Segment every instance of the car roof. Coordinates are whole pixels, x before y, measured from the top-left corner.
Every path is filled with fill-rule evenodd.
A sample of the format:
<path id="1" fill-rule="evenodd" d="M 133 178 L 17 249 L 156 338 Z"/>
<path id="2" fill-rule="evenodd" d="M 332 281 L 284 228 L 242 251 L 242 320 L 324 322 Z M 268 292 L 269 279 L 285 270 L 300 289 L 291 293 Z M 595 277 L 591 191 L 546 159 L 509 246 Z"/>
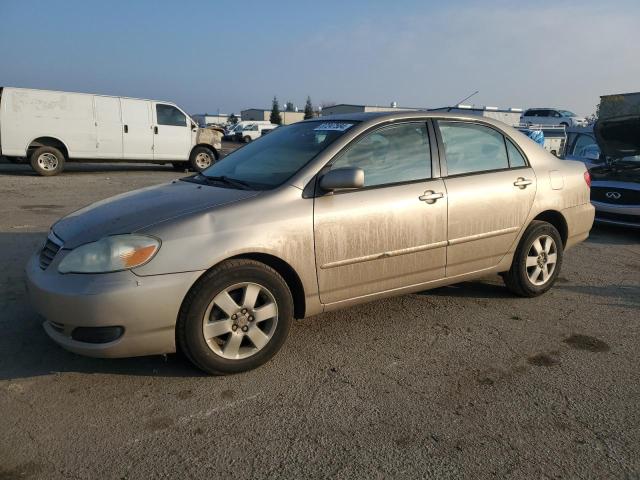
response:
<path id="1" fill-rule="evenodd" d="M 465 120 L 499 125 L 503 127 L 508 125 L 491 118 L 477 115 L 460 113 L 453 113 L 438 111 L 426 111 L 405 110 L 397 109 L 399 110 L 380 112 L 371 112 L 351 113 L 328 115 L 306 120 L 303 122 L 334 121 L 349 121 L 377 123 L 381 123 L 385 121 L 404 119 L 440 118 L 460 120 Z"/>

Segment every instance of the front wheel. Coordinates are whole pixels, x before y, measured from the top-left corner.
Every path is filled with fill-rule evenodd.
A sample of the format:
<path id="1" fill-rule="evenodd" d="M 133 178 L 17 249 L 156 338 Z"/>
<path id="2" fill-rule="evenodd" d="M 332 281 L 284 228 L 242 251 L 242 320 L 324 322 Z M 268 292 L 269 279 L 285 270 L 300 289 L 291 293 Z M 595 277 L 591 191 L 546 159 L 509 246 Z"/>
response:
<path id="1" fill-rule="evenodd" d="M 215 156 L 214 152 L 210 149 L 206 147 L 195 147 L 192 152 L 189 161 L 192 169 L 198 172 L 201 172 L 215 163 Z"/>
<path id="2" fill-rule="evenodd" d="M 516 250 L 510 270 L 502 276 L 508 289 L 520 297 L 533 297 L 543 294 L 553 286 L 560 271 L 563 259 L 563 244 L 558 230 L 551 224 L 541 221 L 533 221 L 525 231 Z"/>
<path id="3" fill-rule="evenodd" d="M 247 144 L 251 142 L 252 140 L 250 136 L 244 136 L 243 139 L 243 143 Z"/>
<path id="4" fill-rule="evenodd" d="M 62 172 L 64 168 L 65 159 L 63 154 L 57 148 L 46 146 L 37 148 L 33 151 L 30 157 L 30 163 L 33 170 L 41 176 L 51 176 L 56 175 Z"/>
<path id="5" fill-rule="evenodd" d="M 286 282 L 275 270 L 259 262 L 251 260 L 228 260 L 213 268 L 192 288 L 182 305 L 176 329 L 177 345 L 196 366 L 209 373 L 220 375 L 243 372 L 260 366 L 275 355 L 286 339 L 293 317 L 293 300 Z"/>

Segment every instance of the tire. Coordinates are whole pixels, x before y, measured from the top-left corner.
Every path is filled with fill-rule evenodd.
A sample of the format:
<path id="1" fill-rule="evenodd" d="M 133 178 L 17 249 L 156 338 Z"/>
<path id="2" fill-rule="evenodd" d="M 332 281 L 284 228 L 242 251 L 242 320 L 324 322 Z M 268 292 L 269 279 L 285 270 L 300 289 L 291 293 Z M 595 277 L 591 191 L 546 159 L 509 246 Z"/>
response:
<path id="1" fill-rule="evenodd" d="M 563 259 L 563 244 L 558 230 L 551 224 L 541 221 L 533 221 L 525 231 L 516 250 L 510 270 L 502 275 L 507 288 L 516 295 L 524 297 L 534 297 L 543 294 L 553 286 L 560 271 Z"/>
<path id="2" fill-rule="evenodd" d="M 199 173 L 215 163 L 216 159 L 214 152 L 210 148 L 199 146 L 193 149 L 190 156 L 189 162 L 191 169 Z"/>
<path id="3" fill-rule="evenodd" d="M 63 172 L 65 161 L 65 157 L 57 148 L 46 146 L 37 148 L 33 151 L 30 157 L 30 163 L 33 170 L 41 176 L 53 176 Z"/>
<path id="4" fill-rule="evenodd" d="M 251 142 L 252 140 L 250 136 L 246 136 L 244 137 L 243 138 L 243 143 L 247 144 Z"/>
<path id="5" fill-rule="evenodd" d="M 294 309 L 291 292 L 283 278 L 272 268 L 259 262 L 251 260 L 228 260 L 210 270 L 195 284 L 187 295 L 180 310 L 176 331 L 177 346 L 193 364 L 205 372 L 216 375 L 232 374 L 251 370 L 265 363 L 275 355 L 286 340 L 292 321 Z M 245 295 L 250 289 L 255 294 L 258 290 L 256 302 L 249 299 L 243 304 Z M 261 311 L 264 318 L 258 320 Z"/>

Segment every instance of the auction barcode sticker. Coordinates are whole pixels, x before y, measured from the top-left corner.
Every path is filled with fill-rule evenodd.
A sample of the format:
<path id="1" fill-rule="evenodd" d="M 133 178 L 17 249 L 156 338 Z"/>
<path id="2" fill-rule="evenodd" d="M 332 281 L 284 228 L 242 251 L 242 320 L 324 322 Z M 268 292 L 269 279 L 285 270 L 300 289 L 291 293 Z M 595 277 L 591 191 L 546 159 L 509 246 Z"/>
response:
<path id="1" fill-rule="evenodd" d="M 314 129 L 316 131 L 339 131 L 343 132 L 354 125 L 350 123 L 332 122 L 324 122 Z"/>

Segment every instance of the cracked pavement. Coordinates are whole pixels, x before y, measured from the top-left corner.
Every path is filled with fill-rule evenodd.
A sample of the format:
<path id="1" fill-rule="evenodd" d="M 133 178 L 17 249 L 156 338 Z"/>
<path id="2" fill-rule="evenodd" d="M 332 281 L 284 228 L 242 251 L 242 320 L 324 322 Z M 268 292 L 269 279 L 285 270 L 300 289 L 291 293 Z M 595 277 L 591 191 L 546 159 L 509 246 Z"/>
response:
<path id="1" fill-rule="evenodd" d="M 55 220 L 85 204 L 132 189 L 183 176 L 163 166 L 71 164 L 63 176 L 48 178 L 34 176 L 27 166 L 0 163 L 0 240 L 2 248 L 0 283 L 0 479 L 45 478 L 313 478 L 640 478 L 640 233 L 596 226 L 587 242 L 568 252 L 558 282 L 549 293 L 533 300 L 512 297 L 497 277 L 380 301 L 296 322 L 284 347 L 272 361 L 257 370 L 229 377 L 206 377 L 178 356 L 108 360 L 85 358 L 63 351 L 47 338 L 23 291 L 23 266 Z"/>

